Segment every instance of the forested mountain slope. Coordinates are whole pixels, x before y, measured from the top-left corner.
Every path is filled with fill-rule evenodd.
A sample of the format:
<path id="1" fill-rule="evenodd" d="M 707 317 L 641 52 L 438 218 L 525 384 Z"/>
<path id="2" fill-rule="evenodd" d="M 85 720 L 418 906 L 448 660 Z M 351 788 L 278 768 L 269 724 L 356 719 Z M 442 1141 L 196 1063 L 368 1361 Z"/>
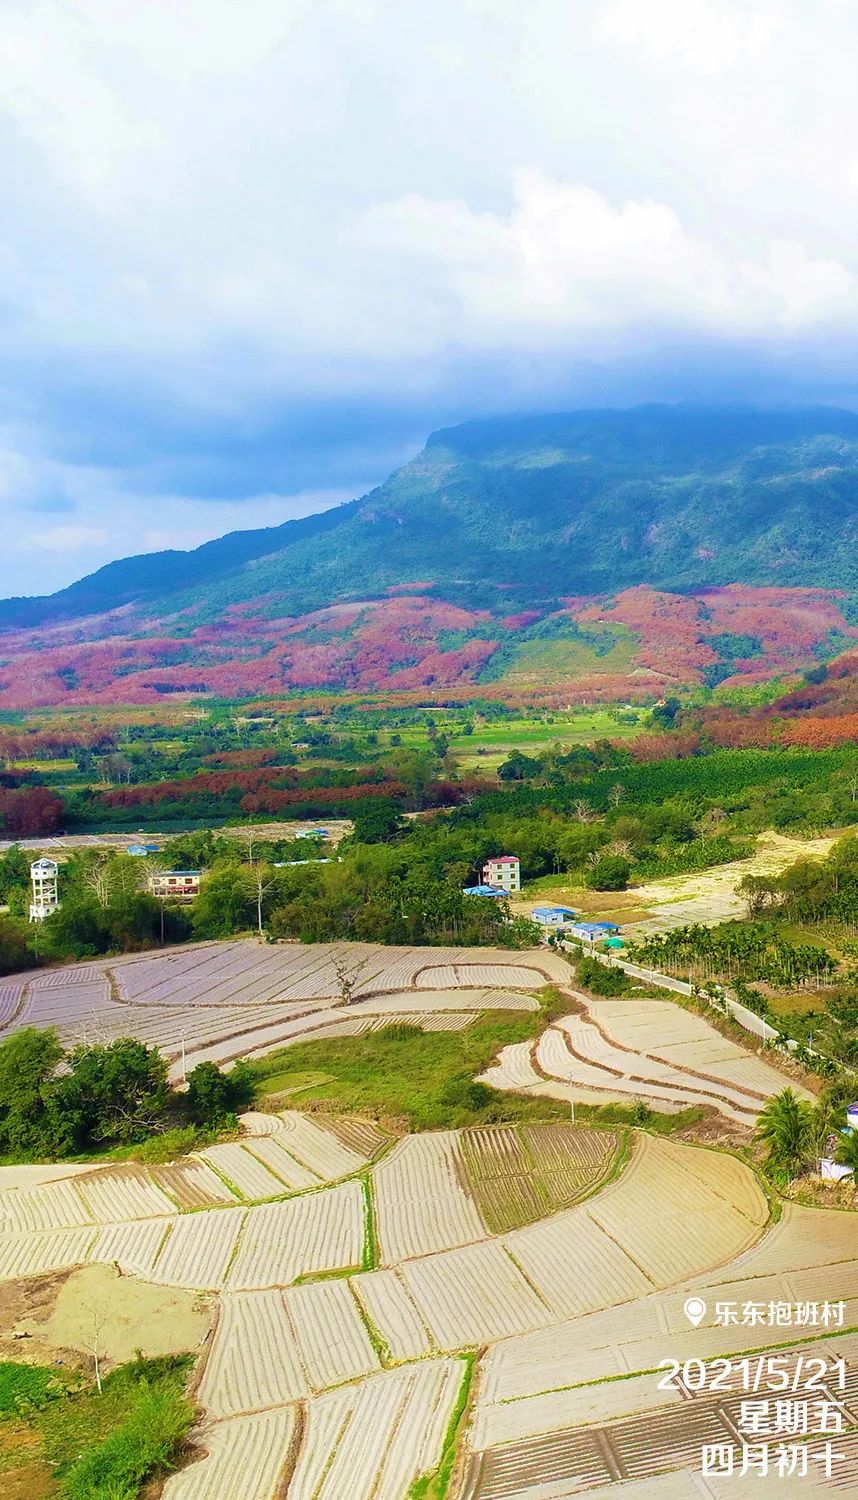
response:
<path id="1" fill-rule="evenodd" d="M 423 451 L 368 496 L 334 511 L 264 531 L 235 533 L 188 554 L 174 552 L 118 562 L 50 598 L 0 603 L 0 702 L 7 704 L 151 697 L 166 691 L 277 692 L 293 687 L 402 689 L 509 680 L 549 687 L 597 678 L 608 693 L 652 688 L 659 675 L 669 682 L 750 672 L 757 676 L 833 655 L 850 642 L 852 590 L 858 591 L 858 415 L 827 409 L 780 412 L 654 407 L 472 422 L 432 434 Z M 658 662 L 660 642 L 682 657 Z M 99 642 L 85 659 L 77 648 Z"/>

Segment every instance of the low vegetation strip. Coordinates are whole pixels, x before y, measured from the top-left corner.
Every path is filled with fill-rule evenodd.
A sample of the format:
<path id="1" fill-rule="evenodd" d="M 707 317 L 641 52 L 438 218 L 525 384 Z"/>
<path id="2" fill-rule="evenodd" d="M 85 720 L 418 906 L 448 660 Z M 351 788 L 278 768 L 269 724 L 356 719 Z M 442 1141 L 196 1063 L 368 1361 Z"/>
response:
<path id="1" fill-rule="evenodd" d="M 69 1500 L 136 1500 L 147 1480 L 155 1482 L 172 1467 L 193 1420 L 193 1406 L 184 1393 L 190 1360 L 183 1358 L 163 1358 L 122 1364 L 103 1378 L 102 1389 L 70 1370 L 0 1363 L 0 1463 L 5 1493 L 24 1496 L 62 1496 Z"/>
<path id="2" fill-rule="evenodd" d="M 572 1124 L 545 1124 L 517 1127 L 470 1128 L 462 1133 L 461 1143 L 466 1182 L 491 1233 L 499 1233 L 525 1225 L 573 1203 L 593 1189 L 607 1173 L 619 1147 L 618 1135 L 594 1130 L 578 1130 Z"/>
<path id="3" fill-rule="evenodd" d="M 433 1471 L 442 1459 L 445 1440 L 466 1369 L 463 1360 L 435 1359 L 385 1372 L 360 1383 L 316 1398 L 308 1404 L 305 1435 L 289 1488 L 289 1500 L 377 1500 L 405 1500 L 418 1478 Z"/>

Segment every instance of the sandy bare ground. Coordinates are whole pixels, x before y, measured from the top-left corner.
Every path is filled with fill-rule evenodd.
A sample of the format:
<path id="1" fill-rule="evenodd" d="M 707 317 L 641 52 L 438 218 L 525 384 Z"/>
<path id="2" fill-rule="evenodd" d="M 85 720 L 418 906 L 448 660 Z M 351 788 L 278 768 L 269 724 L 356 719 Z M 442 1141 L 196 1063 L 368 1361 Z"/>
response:
<path id="1" fill-rule="evenodd" d="M 662 932 L 674 927 L 694 923 L 710 925 L 747 915 L 745 903 L 737 888 L 741 880 L 748 875 L 776 875 L 800 859 L 820 860 L 826 857 L 836 840 L 832 837 L 801 839 L 768 831 L 759 836 L 754 854 L 748 859 L 714 867 L 694 875 L 679 876 L 641 886 L 634 891 L 637 906 L 648 910 L 649 916 L 634 926 L 635 933 L 644 934 Z"/>
<path id="2" fill-rule="evenodd" d="M 738 884 L 748 874 L 778 874 L 798 859 L 824 859 L 836 841 L 836 836 L 802 839 L 768 831 L 758 836 L 755 852 L 750 858 L 712 867 L 706 871 L 649 882 L 624 892 L 596 892 L 571 886 L 561 874 L 555 887 L 541 889 L 538 895 L 522 896 L 513 903 L 515 911 L 526 916 L 537 905 L 567 905 L 591 920 L 611 920 L 631 934 L 642 936 L 693 923 L 710 925 L 746 915 L 745 903 L 737 891 Z"/>
<path id="3" fill-rule="evenodd" d="M 138 1351 L 149 1358 L 195 1350 L 203 1344 L 214 1325 L 215 1301 L 196 1292 L 156 1285 L 119 1272 L 111 1266 L 95 1264 L 78 1267 L 69 1274 L 3 1288 L 5 1296 L 0 1304 L 0 1349 L 6 1356 L 31 1363 L 48 1363 L 60 1356 L 79 1356 L 81 1364 L 91 1360 L 96 1338 L 102 1370 L 133 1359 Z"/>

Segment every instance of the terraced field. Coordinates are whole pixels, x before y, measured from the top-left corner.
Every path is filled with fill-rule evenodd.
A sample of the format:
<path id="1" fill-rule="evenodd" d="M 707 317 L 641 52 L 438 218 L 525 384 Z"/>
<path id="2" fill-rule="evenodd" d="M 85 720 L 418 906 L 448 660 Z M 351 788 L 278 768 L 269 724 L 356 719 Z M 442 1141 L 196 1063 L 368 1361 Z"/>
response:
<path id="1" fill-rule="evenodd" d="M 204 1059 L 226 1063 L 239 1056 L 258 1056 L 292 1042 L 316 1036 L 358 1034 L 402 1018 L 428 1029 L 464 1028 L 475 1013 L 492 1008 L 536 1009 L 531 991 L 568 976 L 567 964 L 544 949 L 524 954 L 490 950 L 397 948 L 360 944 L 270 944 L 249 940 L 203 944 L 15 976 L 0 987 L 0 1037 L 19 1026 L 56 1026 L 65 1045 L 132 1035 L 159 1048 L 170 1058 L 177 1077 L 183 1048 L 188 1069 Z M 354 978 L 354 999 L 346 1008 L 342 1005 L 337 965 Z"/>
<path id="2" fill-rule="evenodd" d="M 546 1030 L 532 1048 L 522 1043 L 504 1049 L 481 1079 L 495 1087 L 556 1097 L 579 1103 L 642 1102 L 666 1114 L 694 1106 L 715 1110 L 734 1126 L 751 1130 L 766 1100 L 789 1084 L 809 1100 L 812 1096 L 766 1059 L 721 1036 L 706 1020 L 670 1002 L 646 1000 L 598 1000 L 576 993 L 582 1013 L 564 1016 Z"/>
<path id="3" fill-rule="evenodd" d="M 640 1500 L 727 1500 L 782 1492 L 755 1477 L 753 1487 L 694 1478 L 702 1442 L 723 1442 L 735 1428 L 737 1392 L 659 1391 L 652 1372 L 665 1356 L 704 1360 L 787 1344 L 787 1361 L 819 1348 L 822 1327 L 792 1339 L 781 1327 L 720 1326 L 715 1303 L 844 1299 L 845 1326 L 825 1347 L 848 1360 L 850 1385 L 839 1401 L 846 1417 L 840 1493 L 858 1493 L 858 1333 L 858 1221 L 850 1214 L 787 1207 L 776 1225 L 754 1174 L 737 1157 L 639 1133 L 591 1129 L 562 1121 L 414 1134 L 395 1142 L 373 1120 L 250 1112 L 242 1136 L 166 1166 L 0 1170 L 0 1281 L 20 1280 L 99 1261 L 152 1284 L 204 1293 L 217 1315 L 199 1364 L 197 1459 L 165 1483 L 164 1500 L 403 1500 L 424 1495 L 455 1436 L 457 1458 L 446 1500 L 555 1500 L 574 1495 Z M 555 974 L 553 955 L 361 949 L 360 999 L 346 1011 L 336 1003 L 331 948 L 269 948 L 251 944 L 212 945 L 105 966 L 89 964 L 23 982 L 4 1012 L 42 1024 L 63 1013 L 69 1028 L 113 1026 L 115 1014 L 190 1040 L 196 1056 L 404 1018 L 457 1025 L 488 1006 L 533 1007 L 530 992 Z M 726 1042 L 705 1022 L 665 1002 L 587 1001 L 585 1011 L 548 1027 L 537 1046 L 509 1047 L 485 1077 L 500 1086 L 573 1099 L 644 1098 L 663 1110 L 706 1101 L 737 1127 L 785 1082 L 768 1062 Z M 682 1304 L 693 1291 L 709 1309 L 698 1330 L 690 1329 Z M 790 1481 L 790 1492 L 837 1495 L 814 1479 Z"/>
<path id="4" fill-rule="evenodd" d="M 626 1374 L 627 1345 L 642 1371 L 670 1333 L 679 1352 L 690 1347 L 676 1288 L 701 1276 L 714 1287 L 735 1278 L 738 1294 L 789 1282 L 796 1295 L 811 1295 L 806 1275 L 824 1278 L 823 1264 L 857 1254 L 838 1221 L 808 1210 L 789 1215 L 766 1236 L 767 1203 L 750 1171 L 733 1157 L 636 1135 L 623 1145 L 617 1134 L 554 1123 L 409 1136 L 374 1161 L 385 1139 L 372 1123 L 346 1120 L 326 1123 L 288 1111 L 282 1116 L 248 1115 L 249 1134 L 229 1149 L 249 1154 L 276 1147 L 317 1177 L 311 1186 L 288 1186 L 270 1199 L 268 1180 L 229 1187 L 223 1157 L 191 1159 L 166 1167 L 87 1175 L 106 1185 L 97 1199 L 79 1176 L 1 1192 L 0 1277 L 7 1280 L 100 1260 L 155 1283 L 214 1293 L 220 1310 L 197 1388 L 203 1417 L 196 1440 L 207 1455 L 168 1481 L 165 1500 L 218 1500 L 231 1494 L 309 1500 L 406 1500 L 416 1480 L 440 1464 L 450 1423 L 467 1387 L 470 1351 L 484 1349 L 458 1477 L 474 1496 L 529 1495 L 530 1473 L 558 1477 L 554 1489 L 533 1489 L 533 1500 L 614 1482 L 595 1461 L 604 1448 L 590 1430 L 635 1416 L 653 1400 L 640 1383 L 602 1386 L 608 1375 Z M 669 1465 L 680 1437 L 665 1425 L 654 1452 Z M 140 1217 L 103 1222 L 97 1217 L 122 1203 Z M 378 1261 L 369 1229 L 367 1178 L 371 1179 Z M 701 1335 L 721 1350 L 725 1330 L 704 1328 Z M 169 1212 L 155 1213 L 155 1194 L 170 1198 Z M 858 1256 L 847 1284 L 858 1295 Z M 784 1261 L 797 1268 L 789 1274 L 769 1268 Z"/>

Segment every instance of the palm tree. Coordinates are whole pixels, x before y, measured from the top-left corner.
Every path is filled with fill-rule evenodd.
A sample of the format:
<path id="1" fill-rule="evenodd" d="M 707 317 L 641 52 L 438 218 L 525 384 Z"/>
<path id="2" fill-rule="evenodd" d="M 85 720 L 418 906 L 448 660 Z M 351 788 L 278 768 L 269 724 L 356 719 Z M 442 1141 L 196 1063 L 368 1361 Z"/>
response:
<path id="1" fill-rule="evenodd" d="M 850 1130 L 849 1132 L 840 1136 L 835 1153 L 835 1158 L 838 1163 L 851 1169 L 854 1181 L 858 1184 L 858 1131 Z"/>
<path id="2" fill-rule="evenodd" d="M 815 1120 L 813 1107 L 798 1096 L 788 1087 L 769 1100 L 758 1117 L 756 1135 L 767 1147 L 767 1166 L 774 1176 L 787 1181 L 797 1175 L 813 1153 L 815 1137 Z"/>

